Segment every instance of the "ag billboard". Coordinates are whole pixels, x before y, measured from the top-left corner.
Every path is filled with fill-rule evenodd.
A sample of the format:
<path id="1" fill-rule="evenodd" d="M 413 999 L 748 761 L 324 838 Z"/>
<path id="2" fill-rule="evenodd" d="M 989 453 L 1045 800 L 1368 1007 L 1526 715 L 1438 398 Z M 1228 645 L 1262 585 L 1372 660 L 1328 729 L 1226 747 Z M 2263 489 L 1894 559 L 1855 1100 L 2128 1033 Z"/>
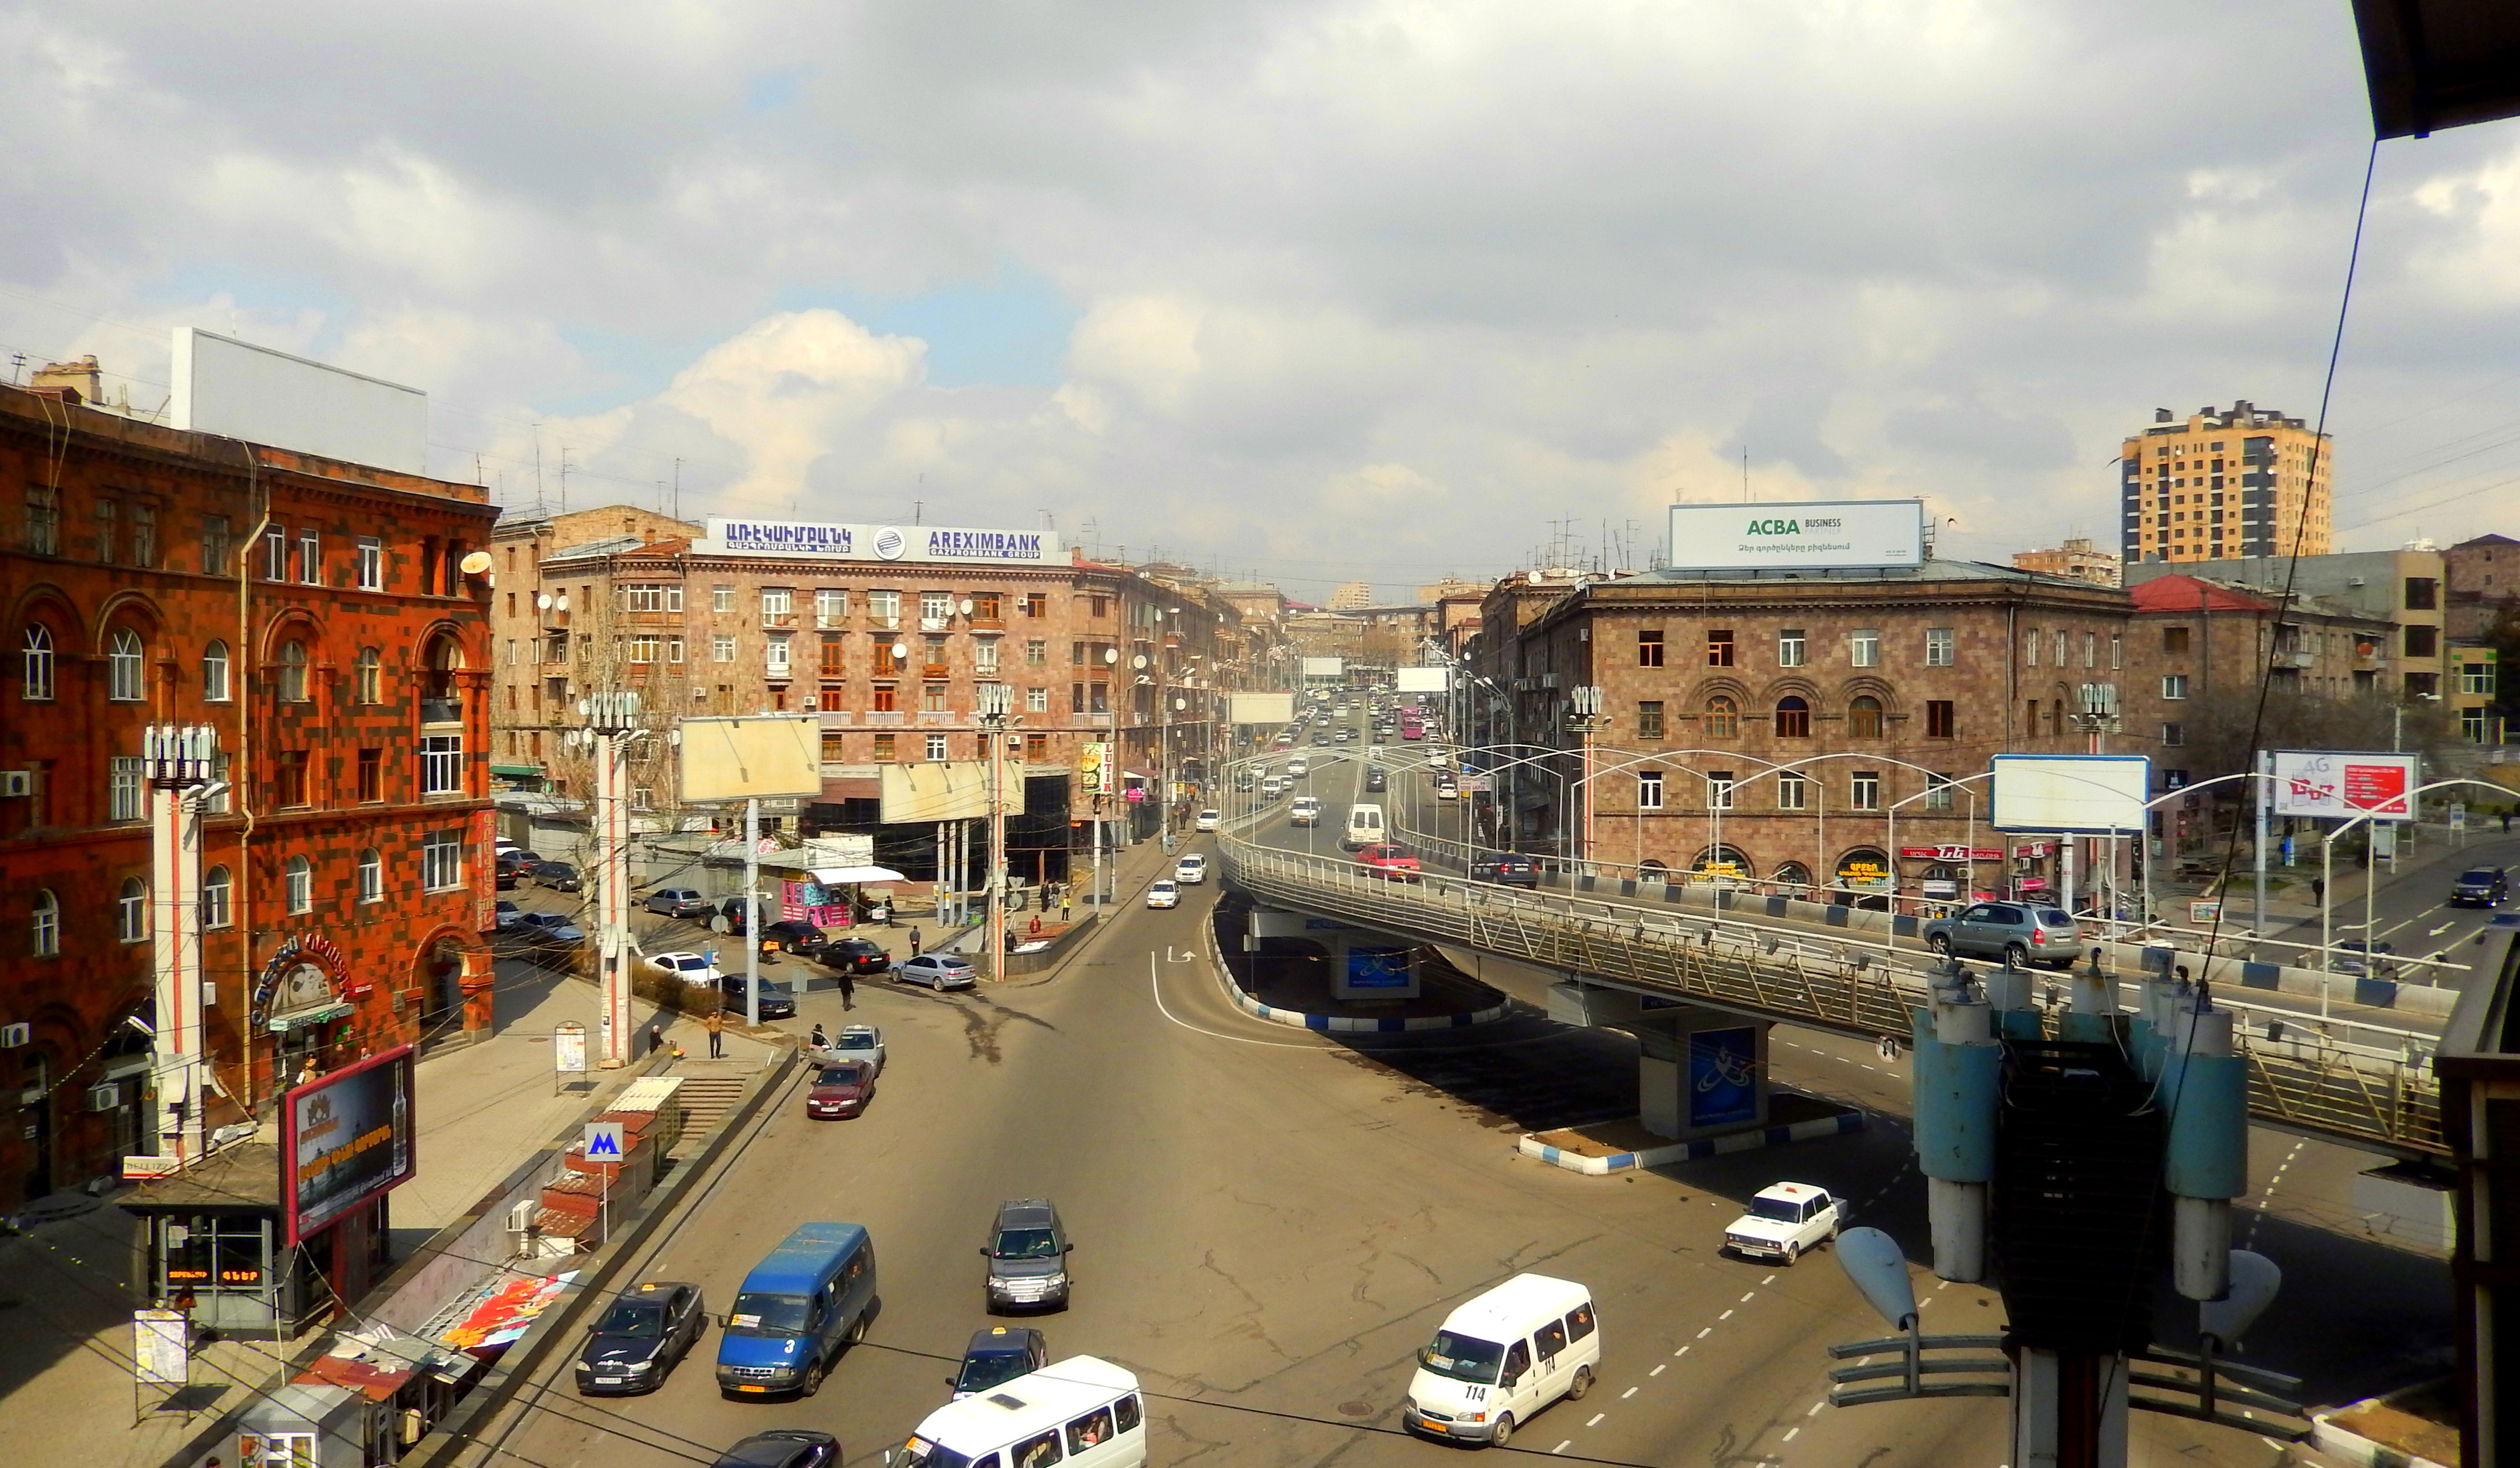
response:
<path id="1" fill-rule="evenodd" d="M 2375 821 L 2406 821 L 2413 819 L 2411 791 L 2417 786 L 2416 756 L 2408 754 L 2304 751 L 2277 751 L 2274 755 L 2274 816 L 2342 819 L 2367 815 Z"/>

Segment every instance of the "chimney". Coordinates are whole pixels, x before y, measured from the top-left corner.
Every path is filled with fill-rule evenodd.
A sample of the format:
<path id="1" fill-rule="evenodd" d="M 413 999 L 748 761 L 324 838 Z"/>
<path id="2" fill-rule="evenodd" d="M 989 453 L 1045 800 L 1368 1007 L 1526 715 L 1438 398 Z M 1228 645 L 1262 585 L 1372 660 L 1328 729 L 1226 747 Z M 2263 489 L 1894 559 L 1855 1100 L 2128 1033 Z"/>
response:
<path id="1" fill-rule="evenodd" d="M 101 371 L 96 357 L 91 354 L 68 362 L 48 363 L 33 374 L 29 386 L 38 391 L 51 389 L 67 403 L 93 403 L 101 401 Z"/>
<path id="2" fill-rule="evenodd" d="M 2172 411 L 2165 407 L 2155 409 L 2154 423 L 2168 423 L 2172 422 Z"/>

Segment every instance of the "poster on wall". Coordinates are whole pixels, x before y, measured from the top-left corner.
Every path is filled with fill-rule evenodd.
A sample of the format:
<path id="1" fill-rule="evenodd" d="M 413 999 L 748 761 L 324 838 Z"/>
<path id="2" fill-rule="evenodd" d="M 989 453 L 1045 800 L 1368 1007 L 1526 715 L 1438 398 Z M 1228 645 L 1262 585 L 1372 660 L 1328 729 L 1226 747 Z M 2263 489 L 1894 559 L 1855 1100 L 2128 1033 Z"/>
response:
<path id="1" fill-rule="evenodd" d="M 405 1045 L 287 1091 L 281 1105 L 281 1189 L 287 1243 L 294 1246 L 347 1213 L 417 1175 L 414 1130 L 414 1047 Z"/>
<path id="2" fill-rule="evenodd" d="M 1689 1035 L 1689 1126 L 1693 1129 L 1756 1121 L 1758 1110 L 1755 1027 L 1745 1027 L 1696 1032 Z"/>
<path id="3" fill-rule="evenodd" d="M 1347 949 L 1347 986 L 1352 990 L 1374 989 L 1406 989 L 1411 985 L 1410 951 L 1407 947 L 1372 947 L 1353 946 Z"/>

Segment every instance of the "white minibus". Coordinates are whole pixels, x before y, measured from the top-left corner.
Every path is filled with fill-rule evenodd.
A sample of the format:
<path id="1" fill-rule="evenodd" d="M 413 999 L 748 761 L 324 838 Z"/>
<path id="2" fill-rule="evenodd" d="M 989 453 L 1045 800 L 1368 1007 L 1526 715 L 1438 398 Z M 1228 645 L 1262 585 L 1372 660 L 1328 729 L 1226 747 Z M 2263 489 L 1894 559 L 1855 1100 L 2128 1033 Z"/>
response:
<path id="1" fill-rule="evenodd" d="M 1386 838 L 1382 807 L 1372 803 L 1359 803 L 1351 806 L 1347 820 L 1346 829 L 1341 842 L 1343 849 L 1353 852 L 1384 842 Z"/>
<path id="2" fill-rule="evenodd" d="M 1405 1404 L 1404 1423 L 1410 1430 L 1447 1439 L 1505 1446 L 1519 1425 L 1560 1397 L 1578 1401 L 1590 1391 L 1600 1359 L 1600 1338 L 1589 1289 L 1579 1284 L 1536 1274 L 1523 1273 L 1458 1307 L 1419 1357 Z"/>
<path id="3" fill-rule="evenodd" d="M 1069 1468 L 1138 1468 L 1148 1460 L 1145 1410 L 1137 1377 L 1125 1369 L 1098 1358 L 1080 1355 L 938 1408 L 923 1419 L 899 1455 L 885 1453 L 888 1468 L 1045 1468 L 1054 1463 Z"/>

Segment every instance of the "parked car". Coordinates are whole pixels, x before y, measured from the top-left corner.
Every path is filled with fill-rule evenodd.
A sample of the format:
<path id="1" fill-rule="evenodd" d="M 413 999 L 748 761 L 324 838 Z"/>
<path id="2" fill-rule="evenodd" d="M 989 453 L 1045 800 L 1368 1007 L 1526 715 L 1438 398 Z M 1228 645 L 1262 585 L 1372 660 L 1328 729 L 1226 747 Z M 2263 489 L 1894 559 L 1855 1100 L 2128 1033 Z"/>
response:
<path id="1" fill-rule="evenodd" d="M 1036 1329 L 999 1325 L 978 1331 L 970 1340 L 956 1376 L 951 1379 L 952 1399 L 957 1401 L 1048 1366 L 1046 1336 Z"/>
<path id="2" fill-rule="evenodd" d="M 1755 1193 L 1746 1213 L 1726 1226 L 1724 1249 L 1748 1257 L 1778 1260 L 1791 1266 L 1804 1253 L 1835 1239 L 1844 1222 L 1845 1207 L 1824 1189 L 1811 1184 L 1780 1182 Z"/>
<path id="3" fill-rule="evenodd" d="M 494 872 L 494 883 L 496 890 L 504 891 L 516 889 L 519 884 L 522 867 L 518 865 L 501 862 L 495 866 Z"/>
<path id="4" fill-rule="evenodd" d="M 828 942 L 813 952 L 815 960 L 828 968 L 852 974 L 881 974 L 891 969 L 891 956 L 881 946 L 868 939 L 851 937 Z"/>
<path id="5" fill-rule="evenodd" d="M 1045 1198 L 1004 1202 L 997 1211 L 988 1238 L 979 1252 L 988 1260 L 984 1290 L 990 1312 L 1022 1307 L 1066 1307 L 1072 1292 L 1066 1258 L 1073 1246 L 1053 1204 Z"/>
<path id="6" fill-rule="evenodd" d="M 2059 909 L 2017 902 L 1976 903 L 1953 916 L 1930 919 L 1923 927 L 1924 944 L 1935 953 L 1999 958 L 2017 968 L 2043 963 L 2069 969 L 2078 956 L 2079 931 L 2071 915 Z"/>
<path id="7" fill-rule="evenodd" d="M 623 1395 L 655 1391 L 698 1343 L 708 1321 L 700 1288 L 692 1284 L 668 1281 L 644 1282 L 616 1298 L 594 1322 L 574 1366 L 575 1385 L 581 1396 Z"/>
<path id="8" fill-rule="evenodd" d="M 497 929 L 513 929 L 522 917 L 522 910 L 513 901 L 502 899 L 496 901 L 494 908 Z"/>
<path id="9" fill-rule="evenodd" d="M 569 945 L 583 942 L 587 935 L 563 914 L 544 912 L 524 912 L 518 920 L 518 929 L 535 941 L 553 945 Z"/>
<path id="10" fill-rule="evenodd" d="M 832 1435 L 811 1429 L 778 1429 L 748 1436 L 726 1450 L 711 1468 L 836 1468 L 842 1460 L 840 1444 Z"/>
<path id="11" fill-rule="evenodd" d="M 924 984 L 941 993 L 948 989 L 970 988 L 976 985 L 976 968 L 967 960 L 954 955 L 926 954 L 895 964 L 893 975 L 897 981 Z"/>
<path id="12" fill-rule="evenodd" d="M 822 1053 L 843 1059 L 862 1061 L 873 1065 L 878 1074 L 885 1068 L 886 1052 L 880 1029 L 872 1025 L 848 1025 L 840 1030 Z"/>
<path id="13" fill-rule="evenodd" d="M 1204 884 L 1207 868 L 1207 858 L 1203 854 L 1192 853 L 1181 857 L 1177 862 L 1174 880 L 1181 885 Z"/>
<path id="14" fill-rule="evenodd" d="M 575 893 L 582 891 L 582 878 L 577 868 L 569 864 L 558 862 L 543 862 L 532 867 L 532 875 L 536 884 L 547 889 Z"/>
<path id="15" fill-rule="evenodd" d="M 2499 867 L 2481 866 L 2464 870 L 2454 883 L 2448 901 L 2452 905 L 2475 904 L 2490 907 L 2497 906 L 2508 899 L 2508 881 L 2505 869 Z"/>
<path id="16" fill-rule="evenodd" d="M 645 912 L 677 918 L 703 918 L 709 913 L 709 904 L 697 889 L 678 887 L 658 889 L 648 894 L 641 904 Z"/>
<path id="17" fill-rule="evenodd" d="M 757 1012 L 761 1019 L 792 1018 L 797 1012 L 793 991 L 775 981 L 763 979 Z M 724 975 L 718 981 L 721 1006 L 730 1017 L 743 1016 L 747 1009 L 745 977 L 741 973 Z"/>
<path id="18" fill-rule="evenodd" d="M 877 1070 L 871 1063 L 855 1060 L 827 1061 L 821 1065 L 807 1093 L 806 1107 L 809 1117 L 827 1119 L 852 1118 L 861 1115 L 876 1093 Z"/>
<path id="19" fill-rule="evenodd" d="M 1145 906 L 1149 909 L 1170 909 L 1178 907 L 1180 899 L 1179 889 L 1175 882 L 1168 880 L 1158 880 L 1150 884 L 1146 893 Z"/>
<path id="20" fill-rule="evenodd" d="M 707 920 L 711 929 L 723 934 L 742 936 L 746 933 L 747 923 L 744 899 L 739 895 L 721 899 Z M 756 904 L 765 913 L 770 910 L 768 899 L 759 899 Z"/>
<path id="21" fill-rule="evenodd" d="M 1419 859 L 1406 848 L 1398 845 L 1384 844 L 1365 847 L 1358 852 L 1357 860 L 1360 867 L 1370 874 L 1404 881 L 1422 881 L 1422 868 Z"/>
<path id="22" fill-rule="evenodd" d="M 1528 855 L 1511 852 L 1482 852 L 1472 858 L 1469 867 L 1471 880 L 1535 889 L 1539 886 L 1540 870 L 1537 861 Z"/>
<path id="23" fill-rule="evenodd" d="M 826 942 L 825 932 L 814 924 L 798 919 L 783 919 L 765 924 L 762 930 L 762 941 L 775 944 L 781 952 L 791 954 L 809 954 L 821 948 Z"/>
<path id="24" fill-rule="evenodd" d="M 1218 829 L 1221 819 L 1221 812 L 1213 808 L 1200 810 L 1194 819 L 1194 830 L 1198 832 L 1213 832 Z M 1242 788 L 1250 788 L 1247 784 Z"/>
<path id="25" fill-rule="evenodd" d="M 652 970 L 678 977 L 686 984 L 702 987 L 713 986 L 723 975 L 703 955 L 688 952 L 668 952 L 648 956 L 647 964 Z"/>

